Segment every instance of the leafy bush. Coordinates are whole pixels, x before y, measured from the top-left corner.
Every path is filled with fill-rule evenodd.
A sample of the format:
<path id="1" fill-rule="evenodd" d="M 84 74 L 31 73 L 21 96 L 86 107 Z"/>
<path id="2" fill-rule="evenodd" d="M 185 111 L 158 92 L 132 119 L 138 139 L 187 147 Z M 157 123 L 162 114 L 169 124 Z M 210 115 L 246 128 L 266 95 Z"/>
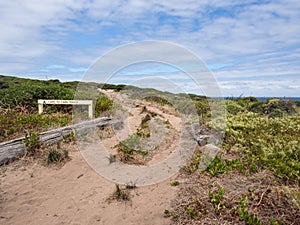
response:
<path id="1" fill-rule="evenodd" d="M 7 109 L 5 110 L 0 108 L 0 141 L 5 141 L 19 136 L 23 136 L 26 130 L 31 130 L 36 132 L 40 132 L 48 130 L 50 128 L 54 128 L 68 125 L 71 121 L 73 117 L 69 114 L 63 114 L 59 113 L 51 114 L 40 114 L 34 113 L 32 114 L 26 111 L 23 113 L 16 109 Z"/>
<path id="2" fill-rule="evenodd" d="M 107 95 L 101 94 L 100 94 L 96 101 L 95 110 L 95 117 L 97 117 L 101 116 L 102 113 L 110 110 L 113 108 L 113 101 L 106 96 Z"/>
<path id="3" fill-rule="evenodd" d="M 270 99 L 266 102 L 257 102 L 251 106 L 250 111 L 256 112 L 262 114 L 267 115 L 270 117 L 282 117 L 283 115 L 295 113 L 296 112 L 295 108 L 296 106 L 294 102 L 290 100 L 278 99 Z"/>
<path id="4" fill-rule="evenodd" d="M 39 133 L 37 133 L 33 131 L 32 131 L 27 134 L 26 134 L 24 139 L 23 141 L 25 144 L 25 155 L 30 156 L 34 155 L 36 152 L 41 146 Z"/>
<path id="5" fill-rule="evenodd" d="M 300 181 L 300 133 L 300 120 L 299 116 L 290 116 L 271 118 L 251 112 L 244 113 L 229 117 L 227 123 L 227 127 L 225 135 L 224 147 L 228 150 L 233 148 L 238 149 L 242 159 L 245 163 L 247 162 L 252 170 L 255 170 L 259 168 L 269 168 L 277 176 L 285 181 Z"/>
<path id="6" fill-rule="evenodd" d="M 155 102 L 162 105 L 172 105 L 170 102 L 163 98 L 162 97 L 153 95 L 154 96 L 149 96 L 145 97 L 145 100 L 151 102 Z"/>
<path id="7" fill-rule="evenodd" d="M 33 110 L 37 111 L 37 99 L 73 99 L 73 92 L 69 89 L 65 88 L 60 85 L 56 84 L 44 86 L 42 85 L 33 85 L 19 84 L 10 87 L 6 89 L 0 89 L 0 107 L 6 108 L 10 108 L 18 106 L 22 106 L 29 110 Z"/>

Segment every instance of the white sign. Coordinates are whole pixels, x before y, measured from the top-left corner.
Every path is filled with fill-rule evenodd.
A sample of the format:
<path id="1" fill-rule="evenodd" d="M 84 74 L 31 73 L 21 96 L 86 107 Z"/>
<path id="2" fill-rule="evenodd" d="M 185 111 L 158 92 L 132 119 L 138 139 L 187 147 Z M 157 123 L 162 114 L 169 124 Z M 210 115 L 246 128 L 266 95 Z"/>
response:
<path id="1" fill-rule="evenodd" d="M 44 99 L 39 99 L 38 102 L 38 107 L 39 113 L 40 115 L 43 111 L 43 104 L 52 104 L 69 105 L 88 105 L 89 117 L 90 118 L 92 118 L 93 117 L 92 110 L 93 101 L 91 100 L 62 100 Z"/>

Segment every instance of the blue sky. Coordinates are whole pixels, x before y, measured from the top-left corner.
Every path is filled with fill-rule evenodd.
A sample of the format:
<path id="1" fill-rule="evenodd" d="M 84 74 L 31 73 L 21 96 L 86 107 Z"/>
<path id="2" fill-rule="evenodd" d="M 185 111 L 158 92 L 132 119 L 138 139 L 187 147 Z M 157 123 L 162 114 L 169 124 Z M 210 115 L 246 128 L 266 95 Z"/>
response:
<path id="1" fill-rule="evenodd" d="M 224 96 L 252 95 L 257 96 L 300 96 L 300 0 L 257 1 L 247 0 L 243 1 L 229 0 L 171 0 L 143 0 L 113 1 L 97 0 L 93 1 L 83 0 L 46 0 L 42 1 L 32 0 L 0 1 L 0 74 L 42 79 L 81 80 L 90 66 L 97 58 L 119 46 L 138 41 L 153 40 L 160 40 L 178 44 L 193 52 L 203 60 L 214 75 Z M 135 82 L 142 77 L 158 75 L 182 85 L 184 90 L 188 92 L 199 93 L 198 88 L 179 71 L 172 67 L 161 64 L 147 64 L 133 65 L 117 73 L 114 82 L 131 83 Z"/>

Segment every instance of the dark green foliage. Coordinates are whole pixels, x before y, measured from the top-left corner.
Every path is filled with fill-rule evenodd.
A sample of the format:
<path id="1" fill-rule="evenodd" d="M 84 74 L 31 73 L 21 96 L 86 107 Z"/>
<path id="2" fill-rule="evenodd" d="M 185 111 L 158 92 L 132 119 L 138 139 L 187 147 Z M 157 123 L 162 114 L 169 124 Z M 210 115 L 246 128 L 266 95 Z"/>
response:
<path id="1" fill-rule="evenodd" d="M 176 180 L 171 182 L 171 186 L 177 186 L 181 183 L 180 182 Z"/>
<path id="2" fill-rule="evenodd" d="M 25 137 L 23 141 L 25 144 L 25 155 L 30 156 L 34 155 L 36 152 L 41 146 L 39 133 L 37 133 L 33 131 L 32 131 L 25 135 Z"/>
<path id="3" fill-rule="evenodd" d="M 74 91 L 68 88 L 64 87 L 62 83 L 57 80 L 43 81 L 38 81 L 30 80 L 19 78 L 13 78 L 9 79 L 9 77 L 2 77 L 2 83 L 8 87 L 0 90 L 0 107 L 6 108 L 10 108 L 20 106 L 26 107 L 27 110 L 37 110 L 37 99 L 74 99 Z M 60 106 L 51 106 L 59 109 L 63 108 Z"/>
<path id="4" fill-rule="evenodd" d="M 226 159 L 222 160 L 221 156 L 216 156 L 206 169 L 205 172 L 208 174 L 212 176 L 216 176 L 235 169 L 238 168 L 241 170 L 242 170 L 243 166 L 240 161 L 240 159 L 234 159 L 230 160 Z"/>
<path id="5" fill-rule="evenodd" d="M 154 102 L 158 103 L 162 105 L 172 105 L 170 102 L 163 98 L 158 96 L 152 95 L 154 96 L 149 96 L 145 97 L 146 102 L 147 101 Z"/>
<path id="6" fill-rule="evenodd" d="M 296 112 L 295 107 L 296 106 L 294 102 L 292 100 L 276 99 L 269 99 L 268 101 L 264 102 L 257 102 L 250 107 L 250 111 L 251 111 L 267 115 L 270 117 L 281 117 L 287 114 L 291 114 Z"/>
<path id="7" fill-rule="evenodd" d="M 126 85 L 121 85 L 123 84 L 118 85 L 110 84 L 100 84 L 99 87 L 100 88 L 105 90 L 110 89 L 108 90 L 113 90 L 118 92 L 124 89 L 125 87 L 126 89 Z"/>
<path id="8" fill-rule="evenodd" d="M 19 112 L 19 110 L 4 110 L 0 108 L 0 141 L 4 141 L 11 138 L 9 137 L 15 137 L 22 136 L 26 130 L 31 130 L 36 132 L 40 132 L 45 131 L 51 127 L 55 127 L 64 126 L 68 125 L 72 120 L 72 116 L 68 114 L 41 114 L 43 115 L 37 114 L 32 114 L 27 112 Z"/>
<path id="9" fill-rule="evenodd" d="M 151 116 L 148 114 L 142 119 L 141 124 L 141 128 L 145 128 L 148 127 L 148 123 L 151 119 Z"/>
<path id="10" fill-rule="evenodd" d="M 113 101 L 106 96 L 107 95 L 101 94 L 100 94 L 97 99 L 96 101 L 95 110 L 95 117 L 99 117 L 104 112 L 106 112 L 112 109 L 113 107 Z"/>
<path id="11" fill-rule="evenodd" d="M 247 206 L 248 208 L 248 202 L 249 198 L 253 199 L 253 190 L 249 190 L 249 193 L 243 197 L 240 197 L 239 200 L 239 205 L 232 208 L 232 210 L 233 212 L 238 214 L 240 220 L 245 222 L 250 225 L 260 225 L 261 223 L 259 218 L 252 213 L 249 212 Z"/>
<path id="12" fill-rule="evenodd" d="M 184 206 L 184 209 L 187 215 L 188 215 L 193 219 L 195 219 L 199 217 L 200 215 L 200 213 L 198 211 L 194 210 L 187 206 Z"/>
<path id="13" fill-rule="evenodd" d="M 68 158 L 69 157 L 68 153 L 69 152 L 65 150 L 62 152 L 55 149 L 51 149 L 48 154 L 47 161 L 48 164 L 52 163 L 56 163 L 61 162 Z"/>

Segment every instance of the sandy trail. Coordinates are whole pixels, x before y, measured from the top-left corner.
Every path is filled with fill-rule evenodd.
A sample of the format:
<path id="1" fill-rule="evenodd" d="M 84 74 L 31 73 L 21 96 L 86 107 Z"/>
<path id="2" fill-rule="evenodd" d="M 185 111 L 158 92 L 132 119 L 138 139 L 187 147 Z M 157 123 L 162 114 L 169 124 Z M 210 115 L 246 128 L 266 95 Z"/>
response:
<path id="1" fill-rule="evenodd" d="M 121 224 L 132 225 L 154 225 L 170 224 L 170 220 L 164 217 L 163 211 L 170 208 L 171 200 L 176 197 L 177 187 L 171 187 L 170 182 L 176 178 L 174 177 L 155 185 L 140 187 L 130 191 L 131 198 L 131 202 L 107 201 L 115 190 L 115 184 L 103 178 L 94 171 L 83 158 L 80 152 L 74 144 L 70 152 L 71 160 L 66 163 L 62 168 L 42 166 L 40 163 L 29 163 L 15 162 L 1 168 L 0 181 L 0 224 L 69 224 L 92 224 L 115 225 Z M 165 119 L 169 121 L 176 133 L 180 133 L 182 124 L 180 118 L 175 115 L 168 113 L 149 104 L 147 107 L 152 111 L 160 115 Z M 140 123 L 142 116 L 140 113 L 143 106 L 139 103 L 137 107 L 132 107 L 129 111 L 129 116 L 126 122 L 128 123 L 129 133 L 134 132 Z M 174 142 L 169 145 L 165 151 L 160 152 L 153 159 L 153 164 L 163 157 L 167 157 L 176 143 Z M 116 136 L 103 141 L 104 145 L 111 148 L 120 140 Z M 113 92 L 106 92 L 106 94 L 113 98 L 118 96 Z M 128 130 L 120 136 L 128 134 Z"/>
<path id="2" fill-rule="evenodd" d="M 101 224 L 105 225 L 124 224 L 169 224 L 169 220 L 163 217 L 163 211 L 170 207 L 170 200 L 175 197 L 176 187 L 170 187 L 170 179 L 160 184 L 144 187 L 140 187 L 131 191 L 131 202 L 124 202 L 112 201 L 110 204 L 107 200 L 115 190 L 115 185 L 103 178 L 93 171 L 82 157 L 79 151 L 75 151 L 71 153 L 72 160 L 67 163 L 60 169 L 54 168 L 44 167 L 38 164 L 25 165 L 18 168 L 13 167 L 19 162 L 6 166 L 6 172 L 2 171 L 0 180 L 1 186 L 0 211 L 0 224 L 58 224 Z"/>

